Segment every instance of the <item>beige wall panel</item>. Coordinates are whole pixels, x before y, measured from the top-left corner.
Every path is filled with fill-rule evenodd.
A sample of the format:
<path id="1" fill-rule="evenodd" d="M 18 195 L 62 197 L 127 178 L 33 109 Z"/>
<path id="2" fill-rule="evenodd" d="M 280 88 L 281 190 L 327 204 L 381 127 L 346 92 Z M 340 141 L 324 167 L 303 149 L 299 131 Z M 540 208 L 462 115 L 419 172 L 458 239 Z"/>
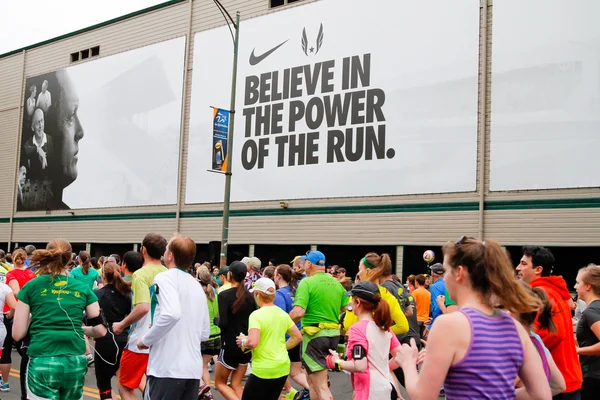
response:
<path id="1" fill-rule="evenodd" d="M 316 215 L 261 217 L 231 217 L 230 228 L 230 243 L 242 243 L 267 244 L 271 243 L 288 244 L 300 243 L 341 244 L 440 244 L 462 235 L 475 235 L 477 231 L 477 211 L 466 212 L 390 213 L 340 215 Z M 216 218 L 182 219 L 181 231 L 198 241 L 220 240 L 221 218 Z"/>
<path id="2" fill-rule="evenodd" d="M 20 105 L 21 88 L 22 80 L 22 68 L 23 54 L 19 53 L 12 56 L 0 59 L 0 71 L 2 75 L 2 79 L 0 81 L 0 112 L 10 108 L 17 107 Z"/>
<path id="3" fill-rule="evenodd" d="M 519 200 L 534 199 L 539 200 L 562 199 L 600 197 L 600 188 L 582 188 L 580 189 L 562 189 L 540 190 L 525 191 L 503 192 L 492 192 L 486 196 L 486 200 Z"/>
<path id="4" fill-rule="evenodd" d="M 3 242 L 8 242 L 9 230 L 9 224 L 8 222 L 6 223 L 0 223 L 0 241 Z M 4 248 L 2 248 L 2 250 L 7 250 Z"/>
<path id="5" fill-rule="evenodd" d="M 13 229 L 13 242 L 45 242 L 50 239 L 59 237 L 74 242 L 100 243 L 139 242 L 148 232 L 157 232 L 166 237 L 170 237 L 174 233 L 175 219 L 154 219 L 152 220 L 128 220 L 114 221 L 42 222 L 15 223 Z"/>
<path id="6" fill-rule="evenodd" d="M 5 217 L 10 217 L 13 201 L 12 197 L 16 163 L 16 144 L 20 112 L 18 107 L 14 109 L 0 112 L 0 149 L 3 150 L 0 159 L 0 186 L 3 190 L 0 190 L 0 218 Z"/>
<path id="7" fill-rule="evenodd" d="M 485 211 L 485 237 L 496 240 L 507 245 L 537 244 L 551 246 L 585 246 L 592 245 L 597 246 L 600 242 L 600 209 L 588 208 L 590 209 L 551 209 L 529 210 Z"/>
<path id="8" fill-rule="evenodd" d="M 151 44 L 187 34 L 188 8 L 187 3 L 181 3 L 142 15 L 117 23 L 33 49 L 27 52 L 26 76 L 32 76 L 70 66 L 70 54 L 74 52 L 95 46 L 100 45 L 100 56 L 102 57 L 145 46 Z"/>

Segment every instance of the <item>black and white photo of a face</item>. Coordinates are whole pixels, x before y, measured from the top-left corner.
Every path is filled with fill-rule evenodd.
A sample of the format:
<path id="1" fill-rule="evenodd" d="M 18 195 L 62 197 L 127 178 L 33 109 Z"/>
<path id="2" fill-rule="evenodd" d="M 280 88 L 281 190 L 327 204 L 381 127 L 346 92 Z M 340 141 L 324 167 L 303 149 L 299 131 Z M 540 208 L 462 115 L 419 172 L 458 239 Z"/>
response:
<path id="1" fill-rule="evenodd" d="M 42 141 L 44 132 L 44 114 L 42 110 L 40 109 L 36 109 L 33 116 L 32 123 L 32 129 L 34 133 L 35 137 L 35 139 L 39 144 Z"/>
<path id="2" fill-rule="evenodd" d="M 59 70 L 56 74 L 57 83 L 60 89 L 60 94 L 56 102 L 57 124 L 55 132 L 52 132 L 56 145 L 55 149 L 60 167 L 59 168 L 60 175 L 59 179 L 63 188 L 69 185 L 77 178 L 78 172 L 77 167 L 79 147 L 79 141 L 84 137 L 84 132 L 77 114 L 79 105 L 79 97 L 67 71 L 63 70 Z"/>

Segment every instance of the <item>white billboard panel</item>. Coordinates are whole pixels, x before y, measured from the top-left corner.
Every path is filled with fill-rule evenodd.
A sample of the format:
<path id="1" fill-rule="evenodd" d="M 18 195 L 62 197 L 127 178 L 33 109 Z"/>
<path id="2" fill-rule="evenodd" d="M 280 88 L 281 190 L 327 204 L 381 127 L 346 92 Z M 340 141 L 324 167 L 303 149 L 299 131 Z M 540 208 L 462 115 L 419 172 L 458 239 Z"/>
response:
<path id="1" fill-rule="evenodd" d="M 429 3 L 401 0 L 324 0 L 241 22 L 234 146 L 231 156 L 233 164 L 232 201 L 240 201 L 365 196 L 472 191 L 476 188 L 478 34 L 479 8 L 476 2 L 437 2 L 434 8 Z M 227 27 L 195 34 L 186 203 L 220 202 L 223 198 L 224 176 L 210 172 L 213 152 L 213 113 L 209 106 L 229 107 L 232 58 L 232 40 Z"/>
<path id="2" fill-rule="evenodd" d="M 600 186 L 600 176 L 597 172 L 597 158 L 600 153 L 600 24 L 596 21 L 600 11 L 600 2 L 593 0 L 572 1 L 562 0 L 504 0 L 494 4 L 491 122 L 490 189 L 495 191 L 585 187 Z"/>
<path id="3" fill-rule="evenodd" d="M 184 66 L 185 37 L 175 39 L 73 66 L 46 74 L 27 78 L 18 189 L 18 211 L 23 211 L 173 204 L 177 202 L 177 180 Z"/>

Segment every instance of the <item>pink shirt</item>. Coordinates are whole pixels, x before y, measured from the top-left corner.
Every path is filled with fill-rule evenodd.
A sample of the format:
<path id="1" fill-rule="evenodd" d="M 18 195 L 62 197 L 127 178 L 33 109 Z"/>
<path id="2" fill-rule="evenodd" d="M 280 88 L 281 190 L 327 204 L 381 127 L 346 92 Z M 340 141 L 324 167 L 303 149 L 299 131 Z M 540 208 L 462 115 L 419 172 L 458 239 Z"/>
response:
<path id="1" fill-rule="evenodd" d="M 395 381 L 389 368 L 389 354 L 397 347 L 401 345 L 395 335 L 390 331 L 384 332 L 372 321 L 362 320 L 354 324 L 350 327 L 347 349 L 347 356 L 351 360 L 354 346 L 361 345 L 366 349 L 368 365 L 365 373 L 352 373 L 352 383 L 355 394 L 355 400 L 384 399 L 390 399 L 392 390 Z M 400 390 L 396 387 L 397 394 Z"/>

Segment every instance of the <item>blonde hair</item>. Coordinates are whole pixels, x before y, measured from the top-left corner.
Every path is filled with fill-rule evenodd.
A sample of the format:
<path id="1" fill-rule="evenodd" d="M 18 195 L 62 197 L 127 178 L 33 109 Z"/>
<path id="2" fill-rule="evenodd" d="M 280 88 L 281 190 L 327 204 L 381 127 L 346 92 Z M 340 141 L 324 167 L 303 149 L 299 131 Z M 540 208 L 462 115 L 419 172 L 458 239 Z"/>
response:
<path id="1" fill-rule="evenodd" d="M 197 276 L 205 293 L 208 300 L 213 301 L 215 297 L 214 290 L 212 283 L 212 276 L 210 272 L 206 266 L 203 265 L 198 268 Z"/>
<path id="2" fill-rule="evenodd" d="M 592 263 L 585 267 L 580 269 L 579 272 L 581 276 L 583 283 L 591 286 L 592 290 L 596 295 L 600 295 L 600 267 L 597 265 Z"/>

